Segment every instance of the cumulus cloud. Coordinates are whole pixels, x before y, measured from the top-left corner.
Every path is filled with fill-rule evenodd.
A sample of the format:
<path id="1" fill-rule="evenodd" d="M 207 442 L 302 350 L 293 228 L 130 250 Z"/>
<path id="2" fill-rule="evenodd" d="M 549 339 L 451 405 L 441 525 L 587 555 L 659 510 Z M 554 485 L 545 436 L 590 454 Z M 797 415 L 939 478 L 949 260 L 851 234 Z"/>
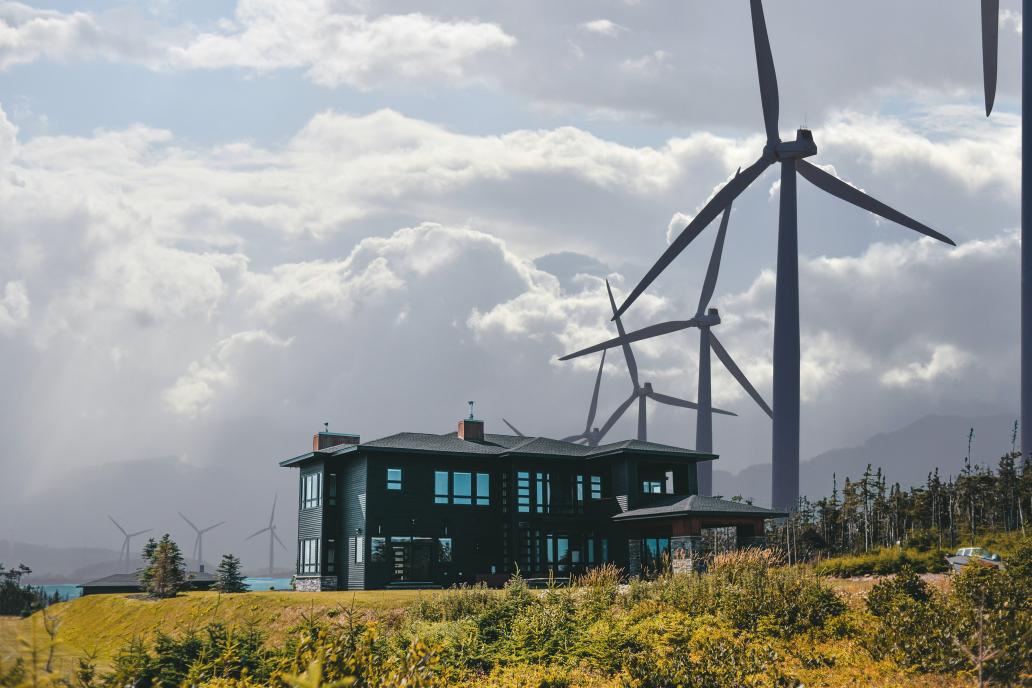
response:
<path id="1" fill-rule="evenodd" d="M 581 29 L 587 32 L 610 37 L 617 36 L 620 32 L 628 30 L 626 28 L 608 19 L 601 18 L 584 22 L 580 25 Z"/>
<path id="2" fill-rule="evenodd" d="M 882 374 L 881 381 L 886 385 L 892 387 L 905 387 L 918 383 L 929 383 L 943 377 L 956 375 L 964 369 L 972 360 L 972 355 L 949 344 L 942 344 L 932 347 L 930 359 L 924 362 L 913 362 L 901 367 L 895 367 Z"/>

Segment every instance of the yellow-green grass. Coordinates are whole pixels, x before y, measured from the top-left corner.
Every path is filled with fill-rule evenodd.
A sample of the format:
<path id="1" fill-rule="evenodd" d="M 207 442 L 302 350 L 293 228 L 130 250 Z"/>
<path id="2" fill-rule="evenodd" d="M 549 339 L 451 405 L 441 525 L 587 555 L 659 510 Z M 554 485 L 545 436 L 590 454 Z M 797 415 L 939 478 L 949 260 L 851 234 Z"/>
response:
<path id="1" fill-rule="evenodd" d="M 138 636 L 149 638 L 158 630 L 172 634 L 202 629 L 215 620 L 231 626 L 253 625 L 262 629 L 274 645 L 279 643 L 279 634 L 309 617 L 323 615 L 334 610 L 353 608 L 360 613 L 383 613 L 409 606 L 423 591 L 308 592 L 272 591 L 225 595 L 209 592 L 190 592 L 167 600 L 153 600 L 141 595 L 91 595 L 51 606 L 48 613 L 59 620 L 55 655 L 58 665 L 69 669 L 84 654 L 94 654 L 99 665 L 105 666 L 127 641 Z M 40 612 L 28 618 L 0 617 L 0 662 L 6 664 L 18 657 L 29 657 L 34 639 L 38 653 L 45 656 L 49 643 Z"/>

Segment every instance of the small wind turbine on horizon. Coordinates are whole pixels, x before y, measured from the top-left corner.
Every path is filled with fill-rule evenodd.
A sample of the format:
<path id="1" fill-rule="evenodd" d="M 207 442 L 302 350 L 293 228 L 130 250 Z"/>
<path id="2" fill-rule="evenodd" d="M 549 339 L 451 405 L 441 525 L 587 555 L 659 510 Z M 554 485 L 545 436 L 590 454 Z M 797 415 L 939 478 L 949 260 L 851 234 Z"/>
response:
<path id="1" fill-rule="evenodd" d="M 193 554 L 194 559 L 198 562 L 199 573 L 204 571 L 203 548 L 203 535 L 217 527 L 226 523 L 226 521 L 221 521 L 215 524 L 202 529 L 198 527 L 192 522 L 181 512 L 177 512 L 180 516 L 196 533 Z"/>
<path id="2" fill-rule="evenodd" d="M 127 532 L 109 513 L 108 517 L 120 532 L 123 536 L 123 543 L 120 550 L 120 565 L 125 568 L 127 573 L 131 563 L 131 555 L 130 542 L 132 538 L 149 532 L 154 529 L 149 528 L 144 530 L 133 532 Z"/>
<path id="3" fill-rule="evenodd" d="M 567 360 L 602 350 L 603 356 L 608 348 L 625 345 L 694 327 L 699 330 L 700 344 L 698 375 L 698 406 L 695 448 L 699 452 L 713 453 L 712 425 L 711 352 L 715 353 L 726 369 L 769 417 L 773 418 L 773 412 L 710 329 L 721 322 L 718 311 L 708 307 L 715 290 L 731 208 L 730 203 L 725 209 L 714 245 L 696 312 L 692 319 L 655 324 L 562 357 L 559 360 Z M 713 461 L 707 461 L 698 463 L 698 478 L 699 494 L 709 496 L 713 490 Z"/>
<path id="4" fill-rule="evenodd" d="M 760 157 L 722 187 L 674 240 L 628 296 L 615 314 L 622 315 L 684 249 L 739 195 L 775 163 L 781 164 L 781 178 L 775 299 L 773 405 L 776 412 L 773 423 L 772 458 L 772 506 L 777 509 L 795 510 L 799 496 L 800 414 L 800 344 L 796 183 L 798 174 L 823 191 L 891 221 L 950 245 L 956 245 L 948 237 L 890 207 L 804 159 L 817 154 L 817 148 L 810 130 L 800 128 L 793 141 L 782 141 L 778 132 L 779 100 L 777 80 L 761 0 L 750 0 L 753 34 L 763 115 L 767 141 Z"/>
<path id="5" fill-rule="evenodd" d="M 274 572 L 274 546 L 277 542 L 286 552 L 287 547 L 280 539 L 276 533 L 276 526 L 274 521 L 276 506 L 278 495 L 274 495 L 274 499 L 268 525 L 245 538 L 245 541 L 267 532 L 269 533 L 269 562 L 268 571 L 270 578 Z"/>

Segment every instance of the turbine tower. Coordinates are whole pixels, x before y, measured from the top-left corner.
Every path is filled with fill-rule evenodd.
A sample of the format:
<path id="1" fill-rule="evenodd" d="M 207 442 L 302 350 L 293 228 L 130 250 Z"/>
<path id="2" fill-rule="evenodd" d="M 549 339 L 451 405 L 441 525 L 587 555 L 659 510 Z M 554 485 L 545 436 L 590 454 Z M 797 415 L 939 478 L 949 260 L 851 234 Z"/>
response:
<path id="1" fill-rule="evenodd" d="M 1032 92 L 1032 49 L 1027 48 L 1025 35 L 1022 31 L 1021 108 L 1022 125 L 1021 166 L 1021 212 L 1020 327 L 1020 406 L 1021 454 L 1026 457 L 1032 454 L 1032 237 L 1026 233 L 1026 220 L 1032 213 L 1027 201 L 1032 195 L 1032 180 L 1023 171 L 1028 168 L 1028 157 L 1032 152 L 1032 132 L 1023 126 L 1026 96 Z M 983 79 L 986 116 L 991 114 L 995 99 L 998 69 L 999 17 L 999 0 L 981 0 L 981 16 Z M 1032 14 L 1032 0 L 1022 0 L 1022 17 Z"/>
<path id="2" fill-rule="evenodd" d="M 773 405 L 776 412 L 773 423 L 772 460 L 772 507 L 781 510 L 795 510 L 799 495 L 800 346 L 796 188 L 797 174 L 827 193 L 898 224 L 951 245 L 956 245 L 948 237 L 897 211 L 805 160 L 818 152 L 810 130 L 799 129 L 794 141 L 781 141 L 778 128 L 779 102 L 777 80 L 761 0 L 749 0 L 762 106 L 767 141 L 760 158 L 723 186 L 675 239 L 623 303 L 616 314 L 622 314 L 705 227 L 768 168 L 778 163 L 781 169 L 781 179 L 775 301 Z"/>
<path id="3" fill-rule="evenodd" d="M 125 530 L 111 515 L 107 516 L 120 532 L 123 536 L 123 543 L 120 550 L 120 566 L 124 567 L 124 572 L 127 572 L 131 564 L 131 555 L 130 542 L 132 538 L 147 533 L 153 529 L 147 529 L 130 533 Z"/>
<path id="4" fill-rule="evenodd" d="M 285 551 L 288 548 L 282 542 L 276 533 L 276 526 L 274 522 L 277 498 L 279 496 L 275 495 L 268 525 L 262 529 L 245 538 L 245 542 L 265 532 L 269 532 L 269 558 L 268 573 L 269 577 L 273 577 L 274 567 L 274 546 L 277 542 Z"/>
<path id="5" fill-rule="evenodd" d="M 773 412 L 710 329 L 721 322 L 717 310 L 707 308 L 715 289 L 731 209 L 730 205 L 725 208 L 710 260 L 695 317 L 684 321 L 672 321 L 646 327 L 631 333 L 562 357 L 559 360 L 567 360 L 601 350 L 603 354 L 609 348 L 656 337 L 694 327 L 699 330 L 700 344 L 698 383 L 698 405 L 695 450 L 708 453 L 713 453 L 712 430 L 711 372 L 711 352 L 715 354 L 724 366 L 768 416 L 773 417 Z M 706 496 L 712 495 L 712 460 L 698 463 L 698 484 L 699 494 Z"/>
<path id="6" fill-rule="evenodd" d="M 204 573 L 203 546 L 203 537 L 204 533 L 208 532 L 227 522 L 221 521 L 215 524 L 202 529 L 199 528 L 185 516 L 182 512 L 178 512 L 180 516 L 196 533 L 193 554 L 194 559 L 198 562 L 199 572 Z"/>

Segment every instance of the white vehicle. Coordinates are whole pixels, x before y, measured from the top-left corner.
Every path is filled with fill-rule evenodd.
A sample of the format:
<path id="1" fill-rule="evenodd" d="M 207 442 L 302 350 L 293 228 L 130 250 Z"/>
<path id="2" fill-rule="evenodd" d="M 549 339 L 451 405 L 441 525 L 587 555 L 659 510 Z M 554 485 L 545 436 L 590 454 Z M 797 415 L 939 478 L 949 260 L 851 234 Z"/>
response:
<path id="1" fill-rule="evenodd" d="M 990 552 L 984 548 L 976 547 L 964 547 L 958 549 L 954 555 L 946 558 L 948 562 L 952 565 L 954 572 L 958 572 L 965 566 L 972 562 L 1002 568 L 1003 564 L 999 555 Z"/>

